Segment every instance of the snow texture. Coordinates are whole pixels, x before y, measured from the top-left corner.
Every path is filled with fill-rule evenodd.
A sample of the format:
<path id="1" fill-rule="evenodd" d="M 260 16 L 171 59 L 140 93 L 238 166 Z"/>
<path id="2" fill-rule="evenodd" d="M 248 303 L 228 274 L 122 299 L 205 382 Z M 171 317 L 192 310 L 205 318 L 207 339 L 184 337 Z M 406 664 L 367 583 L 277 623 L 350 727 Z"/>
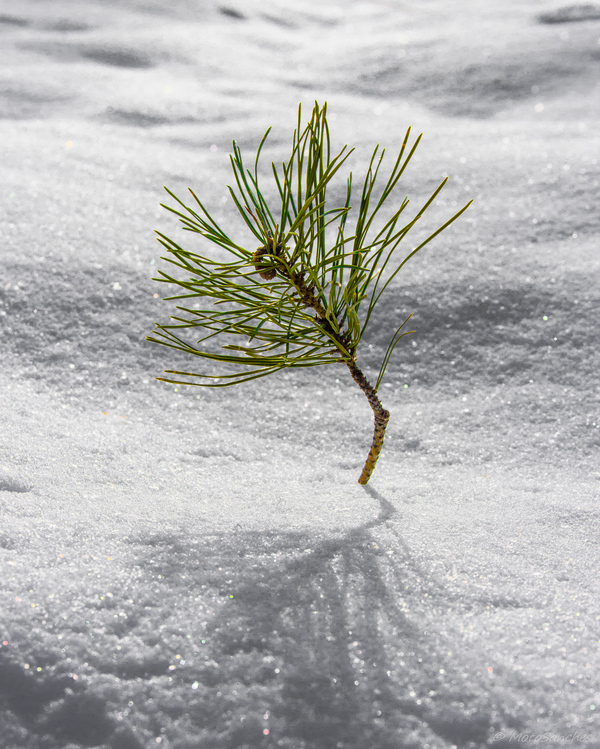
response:
<path id="1" fill-rule="evenodd" d="M 527 745 L 600 747 L 599 356 L 600 6 L 594 3 L 562 5 L 554 0 L 519 1 L 279 0 L 173 0 L 2 0 L 0 12 L 0 741 L 1 749 L 255 749 L 470 749 Z M 176 387 L 154 381 L 166 369 L 192 369 L 187 357 L 143 340 L 174 308 L 152 276 L 164 265 L 152 229 L 194 243 L 160 205 L 164 184 L 181 196 L 192 186 L 222 221 L 233 220 L 228 155 L 234 137 L 249 157 L 270 124 L 264 164 L 285 158 L 300 100 L 307 117 L 315 99 L 328 102 L 334 142 L 357 146 L 350 168 L 359 182 L 376 142 L 396 152 L 408 125 L 426 135 L 397 193 L 417 207 L 447 173 L 451 178 L 422 230 L 433 229 L 472 197 L 477 200 L 460 220 L 408 263 L 381 304 L 358 361 L 370 378 L 376 374 L 391 332 L 412 311 L 415 332 L 397 348 L 379 395 L 392 415 L 382 456 L 367 488 L 356 483 L 372 437 L 372 412 L 346 371 L 336 366 L 277 375 L 231 389 Z M 237 224 L 239 240 L 254 244 Z"/>

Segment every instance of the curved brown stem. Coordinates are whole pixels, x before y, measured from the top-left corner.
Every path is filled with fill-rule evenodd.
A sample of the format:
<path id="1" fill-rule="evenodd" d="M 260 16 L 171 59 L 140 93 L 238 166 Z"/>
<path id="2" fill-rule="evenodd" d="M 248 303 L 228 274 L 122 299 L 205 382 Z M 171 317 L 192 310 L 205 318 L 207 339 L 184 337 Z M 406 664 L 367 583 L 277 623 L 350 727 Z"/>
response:
<path id="1" fill-rule="evenodd" d="M 378 398 L 375 390 L 370 384 L 360 369 L 359 369 L 354 360 L 345 361 L 353 378 L 358 385 L 364 392 L 374 413 L 374 419 L 375 423 L 373 441 L 360 477 L 358 483 L 365 486 L 368 482 L 374 469 L 382 448 L 386 429 L 390 416 L 389 412 L 384 408 Z"/>
<path id="2" fill-rule="evenodd" d="M 391 414 L 382 405 L 375 390 L 358 367 L 354 358 L 349 358 L 342 361 L 347 365 L 354 380 L 365 394 L 373 410 L 375 423 L 373 441 L 358 483 L 362 485 L 367 485 L 382 449 L 386 428 Z M 347 344 L 344 334 L 336 333 L 327 320 L 325 310 L 314 292 L 314 288 L 305 284 L 303 272 L 293 273 L 279 269 L 282 273 L 294 286 L 305 305 L 314 309 L 317 313 L 320 323 L 327 329 L 328 333 L 340 343 L 345 348 Z M 277 254 L 285 259 L 285 248 Z M 353 357 L 354 350 L 350 349 L 351 356 Z"/>

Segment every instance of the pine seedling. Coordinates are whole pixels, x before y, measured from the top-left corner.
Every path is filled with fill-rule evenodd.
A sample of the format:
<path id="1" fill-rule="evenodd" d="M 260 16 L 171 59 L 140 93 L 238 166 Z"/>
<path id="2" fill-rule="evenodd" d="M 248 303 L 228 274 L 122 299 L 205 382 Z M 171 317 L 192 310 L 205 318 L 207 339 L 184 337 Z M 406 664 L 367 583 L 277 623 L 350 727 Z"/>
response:
<path id="1" fill-rule="evenodd" d="M 302 130 L 300 106 L 289 159 L 280 167 L 270 164 L 278 199 L 269 203 L 259 187 L 258 162 L 270 128 L 259 143 L 252 170 L 244 168 L 241 151 L 234 140 L 231 162 L 236 185 L 228 187 L 233 203 L 259 247 L 253 250 L 229 237 L 190 188 L 191 205 L 187 205 L 165 187 L 177 207 L 160 204 L 178 217 L 186 231 L 199 234 L 231 255 L 228 262 L 189 251 L 159 231 L 158 240 L 170 255 L 162 258 L 190 275 L 182 281 L 159 269 L 157 281 L 177 286 L 184 291 L 165 300 L 202 298 L 204 308 L 176 307 L 187 316 L 172 316 L 173 324 L 161 325 L 146 339 L 205 359 L 235 365 L 235 372 L 211 374 L 164 370 L 179 379 L 158 377 L 162 382 L 224 388 L 266 376 L 286 368 L 314 367 L 336 363 L 345 365 L 374 410 L 374 438 L 358 483 L 367 484 L 380 454 L 390 414 L 382 405 L 377 394 L 395 347 L 403 337 L 415 331 L 404 330 L 412 314 L 392 333 L 373 387 L 357 365 L 357 350 L 368 328 L 378 301 L 406 262 L 461 215 L 471 201 L 392 267 L 397 249 L 446 184 L 446 177 L 412 219 L 405 219 L 407 196 L 378 229 L 374 224 L 416 151 L 421 135 L 409 146 L 409 127 L 395 162 L 380 192 L 375 189 L 385 151 L 376 146 L 371 157 L 356 209 L 351 206 L 352 173 L 347 178 L 344 204 L 333 207 L 326 200 L 327 187 L 354 149 L 342 148 L 336 155 L 332 154 L 326 104 L 315 104 L 309 123 Z M 232 335 L 236 341 L 222 346 L 223 354 L 206 350 L 201 344 L 217 335 Z M 200 330 L 203 336 L 192 345 L 180 337 L 182 329 Z M 351 229 L 349 215 L 356 211 L 356 219 Z"/>

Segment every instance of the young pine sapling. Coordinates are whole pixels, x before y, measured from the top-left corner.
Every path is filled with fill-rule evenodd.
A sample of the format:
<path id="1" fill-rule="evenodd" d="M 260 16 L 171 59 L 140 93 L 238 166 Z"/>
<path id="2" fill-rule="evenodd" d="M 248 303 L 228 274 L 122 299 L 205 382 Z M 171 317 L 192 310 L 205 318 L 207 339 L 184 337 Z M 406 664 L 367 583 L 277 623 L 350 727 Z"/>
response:
<path id="1" fill-rule="evenodd" d="M 411 315 L 392 334 L 373 387 L 356 364 L 357 349 L 371 321 L 373 311 L 386 288 L 409 259 L 462 214 L 471 201 L 405 256 L 394 269 L 388 267 L 396 250 L 440 192 L 448 178 L 444 179 L 412 220 L 400 223 L 409 201 L 407 197 L 377 231 L 373 222 L 390 196 L 414 154 L 422 135 L 409 147 L 409 128 L 390 174 L 376 199 L 374 190 L 385 151 L 375 147 L 363 184 L 352 231 L 350 227 L 352 173 L 348 178 L 344 205 L 332 207 L 326 201 L 327 187 L 353 150 L 344 146 L 338 154 L 332 155 L 326 105 L 315 104 L 309 123 L 302 130 L 300 106 L 289 159 L 280 166 L 271 165 L 278 198 L 276 206 L 268 204 L 259 186 L 258 167 L 260 154 L 270 129 L 266 132 L 257 149 L 253 171 L 244 168 L 241 152 L 235 141 L 230 158 L 236 185 L 228 188 L 236 208 L 260 246 L 253 250 L 236 243 L 217 223 L 191 188 L 192 208 L 165 188 L 180 208 L 162 206 L 178 216 L 185 230 L 200 234 L 235 258 L 230 262 L 213 259 L 185 249 L 159 231 L 158 240 L 171 256 L 161 258 L 191 274 L 183 281 L 159 270 L 160 277 L 154 280 L 179 286 L 184 292 L 164 299 L 204 298 L 206 309 L 176 307 L 189 317 L 173 316 L 174 324 L 161 325 L 146 339 L 207 359 L 236 365 L 237 372 L 215 375 L 166 370 L 167 374 L 200 379 L 197 383 L 157 377 L 167 383 L 224 387 L 262 377 L 289 367 L 311 367 L 335 363 L 344 364 L 372 407 L 375 424 L 373 441 L 358 483 L 368 483 L 380 453 L 390 415 L 383 407 L 377 394 L 396 344 L 412 331 L 403 330 Z M 224 353 L 215 353 L 196 347 L 219 333 L 248 338 L 244 346 L 234 342 L 223 346 Z M 207 332 L 193 345 L 182 339 L 178 333 L 187 327 Z M 392 270 L 383 283 L 383 271 Z"/>

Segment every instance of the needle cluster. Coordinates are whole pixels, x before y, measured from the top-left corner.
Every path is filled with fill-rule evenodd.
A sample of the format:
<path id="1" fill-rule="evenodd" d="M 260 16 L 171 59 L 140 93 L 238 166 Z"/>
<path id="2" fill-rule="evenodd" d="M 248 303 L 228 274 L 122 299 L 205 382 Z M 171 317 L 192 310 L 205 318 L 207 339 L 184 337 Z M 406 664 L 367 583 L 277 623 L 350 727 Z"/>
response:
<path id="1" fill-rule="evenodd" d="M 315 104 L 309 123 L 302 129 L 300 106 L 289 159 L 280 166 L 270 165 L 279 200 L 269 205 L 260 188 L 258 169 L 260 154 L 270 130 L 266 132 L 259 145 L 252 170 L 245 168 L 239 146 L 234 142 L 231 163 L 236 185 L 228 188 L 238 212 L 259 246 L 252 249 L 237 243 L 213 218 L 205 206 L 190 188 L 191 205 L 187 205 L 166 188 L 178 207 L 162 206 L 177 216 L 186 231 L 198 234 L 229 253 L 230 261 L 213 259 L 185 248 L 158 231 L 158 240 L 170 255 L 162 259 L 187 273 L 187 279 L 176 278 L 159 269 L 157 281 L 177 286 L 182 292 L 164 299 L 203 299 L 204 308 L 176 307 L 184 316 L 172 316 L 173 323 L 158 326 L 148 340 L 203 358 L 236 366 L 234 372 L 211 374 L 166 370 L 180 379 L 156 378 L 169 383 L 224 387 L 263 377 L 285 368 L 319 366 L 334 363 L 344 363 L 367 397 L 375 415 L 375 437 L 359 483 L 367 484 L 380 451 L 389 415 L 376 395 L 395 347 L 410 331 L 403 330 L 411 315 L 393 331 L 373 388 L 356 365 L 357 349 L 366 332 L 379 299 L 406 262 L 466 210 L 468 203 L 410 252 L 392 269 L 390 264 L 399 245 L 431 205 L 447 181 L 446 177 L 412 219 L 402 221 L 409 202 L 407 196 L 378 230 L 374 223 L 412 158 L 421 138 L 420 134 L 411 145 L 409 127 L 397 158 L 377 197 L 373 194 L 386 149 L 375 147 L 362 186 L 355 220 L 350 228 L 352 173 L 347 177 L 345 202 L 334 207 L 327 204 L 326 189 L 354 149 L 342 148 L 338 153 L 332 153 L 326 105 Z M 216 335 L 233 335 L 236 342 L 222 345 L 222 354 L 207 350 L 202 344 Z M 183 329 L 201 330 L 202 336 L 193 344 L 180 337 Z M 382 272 L 392 270 L 384 282 Z"/>

